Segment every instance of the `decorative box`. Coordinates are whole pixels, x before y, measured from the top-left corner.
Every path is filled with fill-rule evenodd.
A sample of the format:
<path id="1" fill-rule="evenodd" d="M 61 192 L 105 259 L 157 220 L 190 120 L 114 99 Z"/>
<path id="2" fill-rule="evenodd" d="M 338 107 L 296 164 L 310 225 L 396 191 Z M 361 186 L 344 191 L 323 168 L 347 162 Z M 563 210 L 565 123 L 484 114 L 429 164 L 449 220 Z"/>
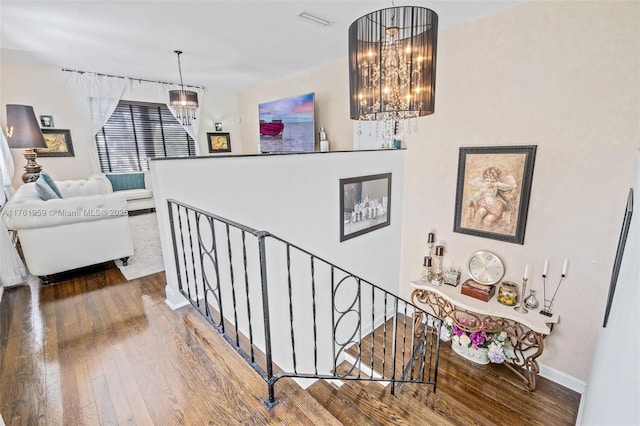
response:
<path id="1" fill-rule="evenodd" d="M 456 270 L 449 270 L 444 272 L 444 283 L 449 285 L 456 286 L 459 284 L 460 278 L 460 272 Z"/>
<path id="2" fill-rule="evenodd" d="M 485 302 L 488 302 L 495 293 L 495 286 L 491 285 L 486 285 L 480 284 L 471 279 L 468 279 L 462 284 L 461 289 L 461 294 L 469 296 Z"/>

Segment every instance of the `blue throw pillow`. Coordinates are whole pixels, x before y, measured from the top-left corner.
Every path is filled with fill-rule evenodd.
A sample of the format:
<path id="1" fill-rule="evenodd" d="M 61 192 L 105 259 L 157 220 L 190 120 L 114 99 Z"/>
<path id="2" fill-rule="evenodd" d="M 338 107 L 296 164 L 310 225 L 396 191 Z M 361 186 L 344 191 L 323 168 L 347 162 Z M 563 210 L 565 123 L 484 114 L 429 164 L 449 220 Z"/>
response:
<path id="1" fill-rule="evenodd" d="M 117 191 L 133 189 L 145 189 L 144 180 L 144 173 L 117 173 L 115 174 L 106 174 L 106 176 L 110 181 L 112 185 L 113 191 Z"/>
<path id="2" fill-rule="evenodd" d="M 45 179 L 44 180 L 42 176 L 38 178 L 34 184 L 35 190 L 38 196 L 43 200 L 57 199 L 61 198 L 57 194 L 48 184 Z"/>
<path id="3" fill-rule="evenodd" d="M 40 175 L 39 179 L 43 179 L 56 194 L 57 194 L 58 198 L 63 198 L 63 197 L 61 193 L 54 180 L 45 172 L 41 172 Z"/>

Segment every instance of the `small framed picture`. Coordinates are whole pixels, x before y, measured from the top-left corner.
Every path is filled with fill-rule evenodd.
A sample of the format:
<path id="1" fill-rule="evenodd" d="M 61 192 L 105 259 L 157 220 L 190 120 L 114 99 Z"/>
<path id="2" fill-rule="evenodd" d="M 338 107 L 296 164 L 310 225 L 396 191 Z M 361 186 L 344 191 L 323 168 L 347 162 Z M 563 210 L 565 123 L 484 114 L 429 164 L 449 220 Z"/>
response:
<path id="1" fill-rule="evenodd" d="M 493 147 L 460 147 L 459 157 L 457 190 L 454 227 L 455 232 L 524 245 L 524 240 L 536 150 L 536 146 L 497 146 Z"/>
<path id="2" fill-rule="evenodd" d="M 41 126 L 43 128 L 50 128 L 54 127 L 53 117 L 50 115 L 39 115 Z"/>
<path id="3" fill-rule="evenodd" d="M 231 152 L 230 135 L 229 133 L 207 133 L 208 145 L 210 153 Z"/>
<path id="4" fill-rule="evenodd" d="M 390 225 L 391 191 L 391 173 L 340 179 L 340 242 L 344 241 L 375 230 Z"/>
<path id="5" fill-rule="evenodd" d="M 221 132 L 222 130 L 222 123 L 220 122 L 216 122 L 214 123 L 215 131 L 217 132 Z"/>
<path id="6" fill-rule="evenodd" d="M 38 148 L 36 149 L 38 157 L 75 157 L 74 153 L 70 131 L 67 129 L 49 129 L 43 128 L 42 132 L 48 148 Z"/>

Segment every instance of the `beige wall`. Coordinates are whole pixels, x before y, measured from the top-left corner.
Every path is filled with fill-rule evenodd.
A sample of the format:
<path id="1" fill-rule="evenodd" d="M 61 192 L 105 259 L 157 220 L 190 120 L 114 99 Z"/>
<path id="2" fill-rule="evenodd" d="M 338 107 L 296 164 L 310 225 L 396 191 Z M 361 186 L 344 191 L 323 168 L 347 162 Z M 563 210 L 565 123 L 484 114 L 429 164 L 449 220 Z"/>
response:
<path id="1" fill-rule="evenodd" d="M 329 141 L 331 151 L 352 150 L 352 141 L 353 125 L 349 118 L 348 77 L 347 59 L 323 66 L 282 79 L 273 81 L 238 92 L 238 103 L 239 113 L 242 121 L 241 134 L 243 154 L 254 154 L 259 152 L 259 133 L 258 104 L 287 97 L 315 92 L 315 113 L 316 135 L 319 131 L 320 127 L 324 127 Z"/>
<path id="2" fill-rule="evenodd" d="M 6 121 L 6 103 L 33 105 L 36 115 L 53 115 L 56 129 L 70 129 L 75 157 L 48 157 L 38 158 L 38 163 L 57 180 L 74 179 L 83 179 L 91 175 L 87 142 L 94 144 L 95 140 L 87 141 L 81 138 L 88 132 L 80 117 L 80 112 L 59 68 L 48 67 L 3 61 L 0 65 L 0 123 L 5 129 Z M 201 155 L 208 155 L 206 133 L 214 131 L 214 122 L 223 122 L 223 132 L 230 132 L 233 153 L 240 151 L 239 130 L 237 99 L 236 92 L 219 88 L 207 88 L 200 106 L 199 151 Z M 154 85 L 132 80 L 122 99 L 151 102 L 163 102 Z M 21 177 L 26 161 L 23 156 L 23 150 L 11 149 L 16 169 L 13 181 L 14 188 L 22 184 Z"/>
<path id="3" fill-rule="evenodd" d="M 420 133 L 407 138 L 408 152 L 406 165 L 402 268 L 401 275 L 405 296 L 410 294 L 408 282 L 418 276 L 426 247 L 426 235 L 431 230 L 447 245 L 445 264 L 459 266 L 466 273 L 466 259 L 477 249 L 489 249 L 500 255 L 506 263 L 506 279 L 520 283 L 525 264 L 529 263 L 530 285 L 542 293 L 542 266 L 545 259 L 550 261 L 548 288 L 556 288 L 565 256 L 570 262 L 568 276 L 559 291 L 553 309 L 562 318 L 547 342 L 542 363 L 586 382 L 596 333 L 601 325 L 612 266 L 637 150 L 640 146 L 639 2 L 531 2 L 498 14 L 443 30 L 439 35 L 436 113 L 420 121 Z M 496 145 L 538 145 L 524 246 L 453 233 L 458 154 L 460 146 L 491 146 Z"/>
<path id="4" fill-rule="evenodd" d="M 640 148 L 639 2 L 551 2 L 539 1 L 517 6 L 504 12 L 441 30 L 439 36 L 436 114 L 419 119 L 419 133 L 405 136 L 408 154 L 406 158 L 402 256 L 400 282 L 402 296 L 410 296 L 410 281 L 419 277 L 428 232 L 435 231 L 439 240 L 446 245 L 445 265 L 460 266 L 466 279 L 466 262 L 470 254 L 479 249 L 493 250 L 504 259 L 507 269 L 506 278 L 520 283 L 525 264 L 529 263 L 530 286 L 542 293 L 541 273 L 544 259 L 550 259 L 549 289 L 555 289 L 564 257 L 570 260 L 568 276 L 558 293 L 553 309 L 562 317 L 547 345 L 542 361 L 549 368 L 546 375 L 567 374 L 577 389 L 586 380 L 596 334 L 600 325 L 636 151 Z M 453 233 L 458 153 L 461 146 L 538 145 L 524 246 Z M 346 60 L 240 92 L 239 107 L 242 118 L 243 153 L 258 152 L 257 103 L 315 90 L 318 103 L 317 122 L 326 127 L 333 149 L 351 149 L 354 128 L 348 118 L 348 77 Z"/>

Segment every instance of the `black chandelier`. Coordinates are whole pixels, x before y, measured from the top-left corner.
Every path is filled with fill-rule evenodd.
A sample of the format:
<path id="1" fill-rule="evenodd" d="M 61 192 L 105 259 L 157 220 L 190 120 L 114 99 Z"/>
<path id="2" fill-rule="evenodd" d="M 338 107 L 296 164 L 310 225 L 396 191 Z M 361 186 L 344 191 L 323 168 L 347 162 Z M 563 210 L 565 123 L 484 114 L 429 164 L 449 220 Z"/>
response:
<path id="1" fill-rule="evenodd" d="M 170 101 L 170 105 L 173 109 L 178 120 L 184 125 L 190 125 L 192 120 L 196 119 L 195 113 L 198 107 L 198 97 L 196 92 L 184 89 L 181 67 L 180 55 L 184 52 L 177 50 L 173 52 L 176 53 L 178 57 L 178 62 L 181 90 L 173 90 L 169 91 Z"/>
<path id="2" fill-rule="evenodd" d="M 388 122 L 394 126 L 397 121 L 433 114 L 434 110 L 436 61 L 438 15 L 430 9 L 410 6 L 388 8 L 370 13 L 353 22 L 349 29 L 350 114 L 352 119 Z"/>

